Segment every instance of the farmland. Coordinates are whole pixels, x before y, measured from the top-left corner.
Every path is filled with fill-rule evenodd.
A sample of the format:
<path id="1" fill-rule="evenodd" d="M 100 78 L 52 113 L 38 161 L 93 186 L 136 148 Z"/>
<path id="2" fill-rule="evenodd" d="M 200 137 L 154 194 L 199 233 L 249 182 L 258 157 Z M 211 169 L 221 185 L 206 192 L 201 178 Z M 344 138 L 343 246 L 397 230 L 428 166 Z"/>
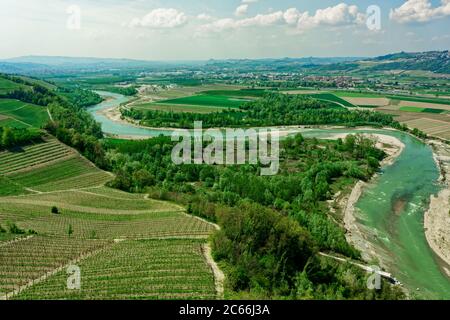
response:
<path id="1" fill-rule="evenodd" d="M 26 86 L 24 85 L 18 84 L 10 80 L 0 77 L 0 95 L 5 94 L 17 89 L 22 88 L 26 88 Z"/>
<path id="2" fill-rule="evenodd" d="M 0 99 L 0 115 L 2 115 L 13 119 L 25 125 L 37 127 L 40 127 L 48 121 L 48 114 L 46 108 L 39 106 L 22 102 L 17 100 L 5 99 Z"/>
<path id="3" fill-rule="evenodd" d="M 424 108 L 405 106 L 401 106 L 399 109 L 400 111 L 409 112 L 427 113 L 431 113 L 438 114 L 445 112 L 445 111 L 441 109 Z"/>
<path id="4" fill-rule="evenodd" d="M 181 98 L 161 101 L 158 103 L 163 104 L 187 105 L 200 106 L 214 107 L 231 108 L 238 108 L 244 103 L 250 101 L 250 99 L 237 98 L 221 95 L 202 94 L 202 95 Z"/>
<path id="5" fill-rule="evenodd" d="M 138 110 L 149 110 L 164 111 L 177 113 L 181 112 L 198 113 L 208 113 L 219 112 L 228 108 L 218 107 L 203 106 L 193 105 L 175 105 L 177 104 L 172 105 L 167 103 L 144 103 L 142 104 L 134 104 L 133 107 Z"/>
<path id="6" fill-rule="evenodd" d="M 109 248 L 94 256 L 83 261 L 79 265 L 83 275 L 82 290 L 68 290 L 66 286 L 66 275 L 65 270 L 19 295 L 17 299 L 174 299 L 215 299 L 214 279 L 203 257 L 202 250 L 203 242 L 194 240 L 136 240 L 134 241 L 124 241 Z"/>
<path id="7" fill-rule="evenodd" d="M 126 107 L 144 111 L 148 110 L 157 111 L 163 111 L 177 113 L 196 113 L 203 114 L 219 112 L 232 108 L 238 108 L 246 102 L 251 101 L 264 95 L 266 91 L 261 89 L 245 89 L 245 87 L 239 86 L 216 84 L 210 84 L 191 86 L 174 86 L 166 87 L 160 84 L 151 86 L 145 85 L 139 89 L 139 96 Z"/>
<path id="8" fill-rule="evenodd" d="M 211 268 L 206 261 L 203 249 L 207 238 L 215 230 L 215 226 L 198 218 L 186 214 L 183 207 L 168 202 L 152 200 L 141 194 L 131 194 L 106 187 L 106 183 L 112 179 L 112 175 L 99 169 L 72 149 L 47 136 L 43 142 L 0 152 L 0 299 L 140 299 L 216 298 L 215 279 Z M 66 267 L 71 264 L 78 264 L 82 269 L 83 290 L 67 291 L 67 280 Z"/>
<path id="9" fill-rule="evenodd" d="M 348 101 L 337 96 L 335 94 L 326 92 L 322 93 L 311 93 L 307 91 L 302 92 L 300 91 L 295 91 L 289 92 L 291 91 L 287 91 L 288 94 L 300 94 L 309 97 L 313 98 L 326 103 L 330 103 L 333 105 L 340 107 L 348 108 L 352 108 L 356 107 L 356 106 Z"/>

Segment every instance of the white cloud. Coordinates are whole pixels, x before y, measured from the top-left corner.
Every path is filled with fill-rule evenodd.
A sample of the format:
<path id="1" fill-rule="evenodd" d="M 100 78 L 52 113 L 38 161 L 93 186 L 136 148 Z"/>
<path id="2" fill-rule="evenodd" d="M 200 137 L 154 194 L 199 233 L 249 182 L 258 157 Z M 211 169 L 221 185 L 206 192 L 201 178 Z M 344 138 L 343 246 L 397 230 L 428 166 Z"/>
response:
<path id="1" fill-rule="evenodd" d="M 198 14 L 197 17 L 198 20 L 209 21 L 211 21 L 215 19 L 215 18 L 210 15 L 209 15 L 205 13 L 200 13 L 202 14 Z"/>
<path id="2" fill-rule="evenodd" d="M 400 23 L 421 22 L 427 22 L 431 20 L 441 18 L 450 15 L 450 0 L 441 0 L 441 5 L 437 7 L 433 8 L 431 2 L 428 0 L 407 0 L 403 5 L 398 8 L 392 9 L 390 13 L 390 18 Z"/>
<path id="3" fill-rule="evenodd" d="M 294 8 L 291 8 L 287 10 L 286 11 L 284 14 L 284 18 L 287 24 L 290 25 L 296 25 L 298 22 L 301 15 L 301 13 L 298 9 Z"/>
<path id="4" fill-rule="evenodd" d="M 247 14 L 247 13 L 249 6 L 248 4 L 245 4 L 238 6 L 235 11 L 235 16 L 242 16 L 246 14 Z"/>
<path id="5" fill-rule="evenodd" d="M 363 23 L 365 19 L 365 15 L 359 12 L 357 6 L 342 3 L 335 6 L 317 10 L 314 15 L 310 16 L 308 11 L 299 15 L 297 26 L 299 30 L 303 30 L 312 28 L 317 27 L 323 25 L 333 26 L 355 24 L 359 24 Z"/>
<path id="6" fill-rule="evenodd" d="M 242 0 L 242 3 L 247 4 L 253 3 L 257 3 L 259 1 L 257 0 Z"/>
<path id="7" fill-rule="evenodd" d="M 285 25 L 295 27 L 301 32 L 305 30 L 325 25 L 328 26 L 340 26 L 362 24 L 365 22 L 365 14 L 359 12 L 357 6 L 342 3 L 335 6 L 317 10 L 314 15 L 310 15 L 308 11 L 304 12 L 300 12 L 297 8 L 291 8 L 284 11 L 278 11 L 266 14 L 259 14 L 252 17 L 241 19 L 225 18 L 213 21 L 207 24 L 200 26 L 198 32 L 202 34 L 209 32 L 221 32 L 225 30 L 229 30 L 252 27 L 264 27 L 278 25 Z"/>
<path id="8" fill-rule="evenodd" d="M 153 10 L 142 18 L 134 18 L 129 24 L 130 27 L 145 27 L 157 29 L 165 29 L 179 27 L 183 25 L 187 22 L 187 17 L 184 13 L 172 8 L 167 9 L 165 8 L 161 8 Z"/>
<path id="9" fill-rule="evenodd" d="M 251 27 L 262 27 L 275 25 L 283 23 L 283 12 L 281 11 L 268 14 L 259 14 L 253 17 L 242 19 L 238 19 L 226 18 L 217 20 L 208 24 L 202 25 L 199 30 L 201 33 L 208 32 L 220 32 L 228 30 Z"/>
<path id="10" fill-rule="evenodd" d="M 259 14 L 253 17 L 240 20 L 236 22 L 238 27 L 264 26 L 269 26 L 277 24 L 283 21 L 283 13 L 282 11 L 278 11 L 273 13 L 267 14 Z"/>

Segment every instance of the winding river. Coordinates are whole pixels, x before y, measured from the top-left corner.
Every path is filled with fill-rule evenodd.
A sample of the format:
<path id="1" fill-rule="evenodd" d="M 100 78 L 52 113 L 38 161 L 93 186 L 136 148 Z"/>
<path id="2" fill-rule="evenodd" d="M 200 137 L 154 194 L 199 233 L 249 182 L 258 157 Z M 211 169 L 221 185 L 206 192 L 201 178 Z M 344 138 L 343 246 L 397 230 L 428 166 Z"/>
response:
<path id="1" fill-rule="evenodd" d="M 432 148 L 409 135 L 398 131 L 372 129 L 374 130 L 357 130 L 361 133 L 377 133 L 396 137 L 405 144 L 405 149 L 393 165 L 383 168 L 381 173 L 368 185 L 356 206 L 359 212 L 358 222 L 370 242 L 377 248 L 377 252 L 388 269 L 408 290 L 412 298 L 441 299 L 450 299 L 450 281 L 443 271 L 443 267 L 450 268 L 435 255 L 426 241 L 423 224 L 424 214 L 428 207 L 430 196 L 438 193 L 441 188 L 438 183 L 439 171 L 433 157 Z M 118 106 L 128 101 L 126 97 L 118 94 L 99 92 L 102 96 L 108 98 L 104 102 L 89 109 L 97 121 L 101 123 L 105 133 L 113 135 L 126 136 L 153 137 L 163 134 L 170 134 L 170 131 L 146 129 L 120 122 L 116 122 L 103 115 L 101 111 Z M 350 129 L 306 129 L 301 133 L 307 137 L 327 138 L 338 133 L 351 133 L 357 131 Z"/>

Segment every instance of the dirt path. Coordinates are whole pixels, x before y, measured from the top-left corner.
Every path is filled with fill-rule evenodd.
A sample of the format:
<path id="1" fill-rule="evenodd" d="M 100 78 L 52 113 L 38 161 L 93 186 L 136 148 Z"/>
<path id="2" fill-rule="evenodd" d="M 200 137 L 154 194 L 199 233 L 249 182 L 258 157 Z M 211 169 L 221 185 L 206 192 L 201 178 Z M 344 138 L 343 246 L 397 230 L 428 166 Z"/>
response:
<path id="1" fill-rule="evenodd" d="M 218 266 L 214 260 L 211 253 L 211 248 L 209 244 L 205 244 L 202 248 L 203 254 L 208 264 L 212 270 L 214 275 L 215 282 L 215 286 L 218 300 L 219 299 L 224 299 L 224 283 L 225 277 L 223 273 Z"/>

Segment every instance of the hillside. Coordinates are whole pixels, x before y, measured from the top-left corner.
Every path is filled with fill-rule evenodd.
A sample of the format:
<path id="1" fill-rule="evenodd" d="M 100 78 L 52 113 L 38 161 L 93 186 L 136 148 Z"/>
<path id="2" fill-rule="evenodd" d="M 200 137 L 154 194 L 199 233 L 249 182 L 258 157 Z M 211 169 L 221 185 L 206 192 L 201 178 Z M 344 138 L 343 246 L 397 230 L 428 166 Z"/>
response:
<path id="1" fill-rule="evenodd" d="M 361 72 L 371 72 L 373 73 L 385 71 L 396 71 L 400 70 L 409 71 L 415 70 L 428 71 L 439 73 L 450 74 L 450 55 L 449 51 L 432 51 L 428 52 L 410 53 L 403 52 L 391 54 L 374 58 L 356 61 L 348 63 L 348 62 L 326 65 L 328 66 L 316 66 L 314 69 L 321 71 L 345 71 L 354 73 Z"/>
<path id="2" fill-rule="evenodd" d="M 56 119 L 67 119 L 67 124 L 56 131 L 59 136 L 84 151 L 85 156 L 102 156 L 99 143 L 93 135 L 97 127 L 79 106 L 88 103 L 92 96 L 81 90 L 65 92 L 59 96 L 59 88 L 39 80 L 21 77 L 0 78 L 0 154 L 0 300 L 9 299 L 214 299 L 221 296 L 222 289 L 217 283 L 207 245 L 207 239 L 217 227 L 201 219 L 188 215 L 183 207 L 168 202 L 149 199 L 148 195 L 126 193 L 106 186 L 116 175 L 100 169 L 76 150 L 61 142 L 39 127 L 58 125 L 49 119 L 48 104 L 56 104 L 51 109 Z M 82 291 L 67 290 L 67 267 L 74 264 L 82 268 Z M 18 99 L 4 98 L 14 94 Z M 32 100 L 41 105 L 19 100 Z M 66 138 L 68 133 L 73 134 L 73 138 Z M 74 135 L 74 130 L 82 132 Z"/>
<path id="3" fill-rule="evenodd" d="M 213 225 L 186 214 L 183 208 L 166 202 L 148 199 L 143 195 L 134 195 L 108 188 L 104 185 L 113 178 L 112 174 L 100 170 L 73 150 L 51 137 L 45 137 L 43 142 L 0 153 L 0 298 L 61 299 L 210 298 L 216 298 L 215 280 L 204 253 L 205 239 L 216 229 Z M 69 292 L 66 287 L 66 267 L 75 262 L 83 269 L 83 291 Z M 110 281 L 103 281 L 106 276 Z"/>

